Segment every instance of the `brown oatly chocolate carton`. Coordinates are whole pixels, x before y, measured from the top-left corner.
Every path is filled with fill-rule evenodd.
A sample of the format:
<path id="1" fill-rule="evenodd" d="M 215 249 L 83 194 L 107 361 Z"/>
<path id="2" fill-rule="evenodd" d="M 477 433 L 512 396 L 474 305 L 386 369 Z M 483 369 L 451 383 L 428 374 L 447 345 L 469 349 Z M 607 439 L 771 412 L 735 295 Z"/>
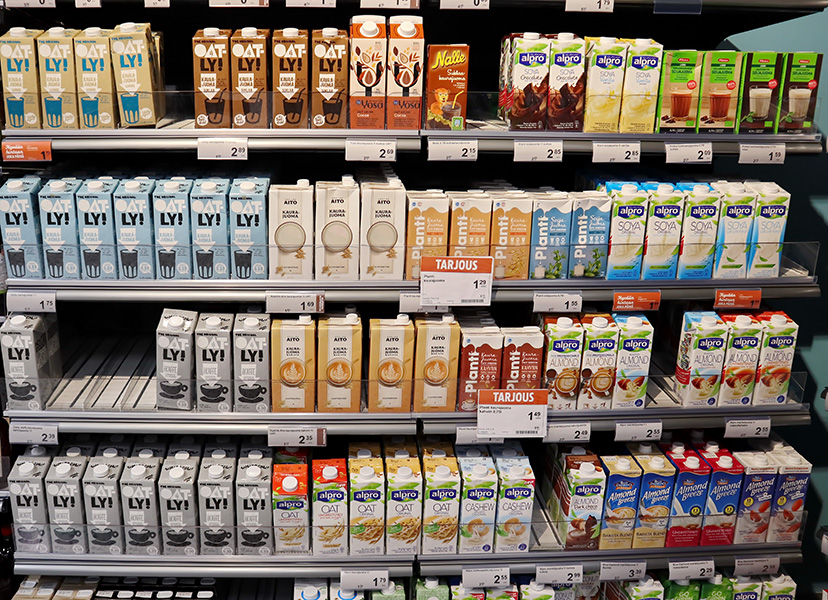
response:
<path id="1" fill-rule="evenodd" d="M 232 30 L 208 27 L 197 32 L 193 38 L 193 58 L 195 117 L 195 127 L 200 128 L 231 128 L 230 74 L 230 61 L 229 42 Z"/>
<path id="2" fill-rule="evenodd" d="M 308 128 L 309 76 L 308 31 L 295 28 L 285 28 L 274 31 L 272 42 L 273 61 L 272 65 L 273 77 L 272 83 L 273 107 L 272 127 L 278 129 Z"/>
<path id="3" fill-rule="evenodd" d="M 233 128 L 267 128 L 269 120 L 269 100 L 268 87 L 269 75 L 268 46 L 270 30 L 245 27 L 235 32 L 230 41 L 232 57 L 231 66 Z"/>
<path id="4" fill-rule="evenodd" d="M 334 28 L 326 28 L 319 30 L 314 30 L 312 34 L 312 55 L 311 118 L 312 128 L 347 128 L 347 106 L 349 73 L 348 69 L 349 43 L 347 31 Z"/>
<path id="5" fill-rule="evenodd" d="M 428 66 L 426 83 L 427 95 L 427 109 L 425 129 L 458 130 L 466 130 L 466 101 L 468 85 L 469 45 L 428 45 Z"/>

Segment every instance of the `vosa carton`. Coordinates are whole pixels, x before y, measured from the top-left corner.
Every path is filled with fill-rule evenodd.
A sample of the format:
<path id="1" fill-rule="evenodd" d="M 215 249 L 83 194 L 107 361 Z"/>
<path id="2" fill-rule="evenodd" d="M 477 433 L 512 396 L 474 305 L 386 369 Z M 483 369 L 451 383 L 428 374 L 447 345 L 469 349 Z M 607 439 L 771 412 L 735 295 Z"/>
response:
<path id="1" fill-rule="evenodd" d="M 723 455 L 716 458 L 705 458 L 712 470 L 705 509 L 705 516 L 699 545 L 728 545 L 733 543 L 736 520 L 736 514 L 741 492 L 744 469 L 737 459 L 729 455 Z"/>
<path id="2" fill-rule="evenodd" d="M 699 545 L 703 515 L 711 471 L 710 467 L 697 453 L 687 450 L 683 454 L 673 453 L 669 455 L 670 462 L 675 466 L 677 470 L 671 507 L 671 519 L 665 543 L 666 547 L 682 547 Z"/>

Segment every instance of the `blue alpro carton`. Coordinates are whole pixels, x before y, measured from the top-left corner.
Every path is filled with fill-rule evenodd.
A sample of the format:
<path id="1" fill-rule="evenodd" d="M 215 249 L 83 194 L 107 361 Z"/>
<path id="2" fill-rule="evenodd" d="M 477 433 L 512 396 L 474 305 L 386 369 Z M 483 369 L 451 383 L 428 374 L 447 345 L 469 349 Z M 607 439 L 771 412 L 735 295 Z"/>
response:
<path id="1" fill-rule="evenodd" d="M 547 194 L 540 194 L 535 197 L 533 205 L 529 278 L 534 279 L 566 279 L 568 275 L 569 249 L 572 218 L 572 201 L 566 192 L 552 192 Z"/>
<path id="2" fill-rule="evenodd" d="M 605 192 L 583 192 L 570 194 L 573 201 L 570 242 L 569 276 L 573 278 L 604 278 L 606 274 L 612 200 Z"/>
<path id="3" fill-rule="evenodd" d="M 712 186 L 721 193 L 720 215 L 715 255 L 714 278 L 736 278 L 741 279 L 747 277 L 749 246 L 750 236 L 753 229 L 756 206 L 756 194 L 748 189 L 741 183 L 717 183 Z"/>
<path id="4" fill-rule="evenodd" d="M 256 177 L 234 179 L 229 198 L 231 279 L 268 279 L 268 249 L 266 207 L 269 179 Z"/>
<path id="5" fill-rule="evenodd" d="M 102 279 L 111 280 L 118 279 L 113 202 L 113 194 L 118 185 L 116 179 L 91 179 L 83 182 L 77 194 L 77 215 L 82 271 L 82 279 Z"/>
<path id="6" fill-rule="evenodd" d="M 230 180 L 221 178 L 197 179 L 193 186 L 190 197 L 190 212 L 192 228 L 192 257 L 194 268 L 193 279 L 229 279 L 230 275 L 228 236 L 228 214 L 227 197 L 230 186 Z"/>
<path id="7" fill-rule="evenodd" d="M 629 182 L 607 182 L 607 191 L 612 199 L 612 211 L 610 227 L 610 242 L 607 266 L 607 280 L 637 280 L 641 278 L 641 266 L 644 249 L 648 204 L 648 194 L 635 183 Z"/>
<path id="8" fill-rule="evenodd" d="M 75 198 L 75 194 L 81 185 L 81 181 L 76 179 L 52 179 L 40 191 L 38 197 L 41 221 L 44 259 L 47 279 L 80 279 L 80 266 Z"/>
<path id="9" fill-rule="evenodd" d="M 153 249 L 153 226 L 152 195 L 155 185 L 154 180 L 142 177 L 131 180 L 122 180 L 114 193 L 115 224 L 117 257 L 120 279 L 155 279 L 155 261 Z"/>
<path id="10" fill-rule="evenodd" d="M 669 280 L 676 279 L 684 209 L 684 192 L 667 183 L 645 183 L 644 188 L 649 194 L 649 205 L 645 241 L 645 253 L 642 264 L 642 280 Z"/>
<path id="11" fill-rule="evenodd" d="M 189 197 L 192 186 L 192 180 L 175 178 L 158 181 L 153 193 L 153 217 L 158 274 L 163 279 L 192 279 L 191 242 L 191 235 Z"/>
<path id="12" fill-rule="evenodd" d="M 0 232 L 2 236 L 9 278 L 20 278 L 43 279 L 44 273 L 41 250 L 41 234 L 37 195 L 41 187 L 41 180 L 36 177 L 25 177 L 18 179 L 9 179 L 0 189 Z"/>
<path id="13" fill-rule="evenodd" d="M 678 188 L 686 192 L 682 229 L 681 246 L 678 264 L 678 279 L 711 279 L 712 277 L 720 213 L 720 201 L 721 195 L 706 184 L 690 183 L 691 184 L 679 183 Z"/>

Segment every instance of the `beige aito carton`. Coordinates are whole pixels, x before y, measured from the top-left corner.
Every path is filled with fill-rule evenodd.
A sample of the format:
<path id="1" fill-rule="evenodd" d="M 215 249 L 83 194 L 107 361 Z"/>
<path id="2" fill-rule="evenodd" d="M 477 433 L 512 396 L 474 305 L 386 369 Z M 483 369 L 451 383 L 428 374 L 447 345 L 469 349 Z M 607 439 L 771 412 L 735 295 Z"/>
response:
<path id="1" fill-rule="evenodd" d="M 314 188 L 307 179 L 299 179 L 295 185 L 271 185 L 269 192 L 269 210 L 268 217 L 269 236 L 268 240 L 270 279 L 313 280 L 314 224 L 313 200 Z"/>
<path id="2" fill-rule="evenodd" d="M 272 72 L 273 113 L 272 126 L 276 129 L 308 129 L 309 97 L 309 60 L 308 48 L 309 42 L 308 31 L 295 28 L 285 28 L 273 31 L 272 48 L 273 55 Z"/>
<path id="3" fill-rule="evenodd" d="M 485 193 L 448 193 L 451 203 L 451 225 L 449 241 L 449 255 L 454 256 L 487 256 L 490 251 L 491 229 L 491 221 L 493 205 L 493 198 Z"/>
<path id="4" fill-rule="evenodd" d="M 368 381 L 368 412 L 410 412 L 413 381 L 414 357 L 414 326 L 407 314 L 401 314 L 395 319 L 370 319 L 370 331 Z"/>
<path id="5" fill-rule="evenodd" d="M 348 459 L 349 483 L 349 555 L 385 555 L 385 488 L 386 484 L 382 458 Z"/>
<path id="6" fill-rule="evenodd" d="M 347 123 L 349 47 L 347 31 L 334 28 L 326 28 L 319 30 L 313 30 L 311 44 L 312 55 L 311 72 L 311 128 L 347 128 Z"/>
<path id="7" fill-rule="evenodd" d="M 416 352 L 414 378 L 414 412 L 455 411 L 457 395 L 457 383 L 458 361 L 461 334 L 459 326 L 452 314 L 445 314 L 440 319 L 428 318 L 415 320 L 416 334 Z"/>
<path id="8" fill-rule="evenodd" d="M 413 555 L 419 553 L 420 532 L 422 528 L 423 504 L 423 477 L 418 457 L 410 458 L 389 458 L 385 461 L 387 473 L 386 528 L 386 555 Z"/>
<path id="9" fill-rule="evenodd" d="M 386 75 L 388 42 L 385 17 L 373 15 L 358 15 L 351 18 L 349 102 L 350 129 L 385 129 Z"/>
<path id="10" fill-rule="evenodd" d="M 359 412 L 361 395 L 362 351 L 362 326 L 359 316 L 355 313 L 350 313 L 345 316 L 324 318 L 319 320 L 318 340 L 319 344 L 317 365 L 318 375 L 318 412 Z"/>
<path id="11" fill-rule="evenodd" d="M 315 323 L 310 315 L 301 315 L 296 319 L 274 319 L 271 323 L 271 372 L 273 379 L 272 384 L 272 412 L 314 412 L 316 362 L 316 330 Z"/>
<path id="12" fill-rule="evenodd" d="M 78 34 L 78 30 L 59 27 L 51 27 L 37 39 L 38 57 L 38 65 L 40 72 L 41 98 L 44 129 L 78 129 L 77 97 L 73 38 Z"/>
<path id="13" fill-rule="evenodd" d="M 230 128 L 232 123 L 231 110 L 231 96 L 230 75 L 231 71 L 230 38 L 233 30 L 214 27 L 207 27 L 197 31 L 192 40 L 193 48 L 194 96 L 194 115 L 196 128 Z"/>
<path id="14" fill-rule="evenodd" d="M 499 279 L 527 279 L 530 254 L 530 239 L 532 224 L 533 198 L 524 194 L 513 194 L 505 195 L 495 194 L 494 207 L 491 224 L 491 242 L 490 253 L 494 258 L 494 278 Z"/>
<path id="15" fill-rule="evenodd" d="M 362 213 L 361 218 L 360 279 L 377 280 L 402 280 L 404 273 L 405 247 L 406 197 L 405 189 L 400 180 L 395 178 L 386 183 L 366 182 L 361 184 L 361 201 Z"/>
<path id="16" fill-rule="evenodd" d="M 110 39 L 111 30 L 98 27 L 88 27 L 74 37 L 75 65 L 80 125 L 81 129 L 111 129 L 118 126 L 118 113 L 115 107 L 115 89 Z"/>
<path id="17" fill-rule="evenodd" d="M 406 15 L 389 17 L 389 36 L 386 111 L 386 129 L 419 129 L 421 121 L 424 59 L 425 51 L 423 21 L 421 16 Z"/>
<path id="18" fill-rule="evenodd" d="M 321 181 L 316 183 L 315 260 L 315 271 L 316 279 L 328 279 L 357 280 L 359 276 L 360 234 L 360 203 L 359 188 L 351 175 L 343 175 L 341 182 L 329 182 Z"/>
<path id="19" fill-rule="evenodd" d="M 158 77 L 159 71 L 156 64 L 158 58 L 149 24 L 127 22 L 116 26 L 110 35 L 114 74 L 122 125 L 127 126 L 155 125 L 162 115 L 162 91 Z"/>
<path id="20" fill-rule="evenodd" d="M 447 195 L 439 192 L 424 194 L 408 192 L 407 236 L 405 272 L 405 278 L 409 280 L 418 280 L 420 276 L 420 261 L 423 256 L 446 256 L 448 251 L 450 205 L 450 201 Z"/>
<path id="21" fill-rule="evenodd" d="M 10 129 L 41 129 L 41 116 L 39 94 L 40 89 L 37 63 L 36 40 L 43 32 L 42 30 L 13 27 L 0 38 L 0 50 L 2 78 L 5 106 L 6 127 Z"/>
<path id="22" fill-rule="evenodd" d="M 268 48 L 270 33 L 269 29 L 259 29 L 255 27 L 245 27 L 234 32 L 230 40 L 231 64 L 232 128 L 267 128 L 269 123 L 269 55 Z"/>

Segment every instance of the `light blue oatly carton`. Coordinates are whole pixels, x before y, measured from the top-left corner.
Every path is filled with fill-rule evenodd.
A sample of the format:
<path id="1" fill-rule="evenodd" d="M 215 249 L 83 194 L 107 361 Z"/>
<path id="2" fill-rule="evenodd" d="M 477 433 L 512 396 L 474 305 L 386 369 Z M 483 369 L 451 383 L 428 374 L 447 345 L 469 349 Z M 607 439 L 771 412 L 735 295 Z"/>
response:
<path id="1" fill-rule="evenodd" d="M 234 179 L 229 198 L 231 268 L 231 279 L 266 279 L 268 275 L 268 251 L 266 207 L 269 179 L 256 177 Z"/>
<path id="2" fill-rule="evenodd" d="M 83 279 L 102 279 L 111 280 L 118 279 L 118 273 L 116 253 L 113 202 L 113 194 L 118 185 L 118 181 L 110 178 L 103 178 L 84 181 L 77 193 L 77 216 Z"/>
<path id="3" fill-rule="evenodd" d="M 612 200 L 606 192 L 596 191 L 572 193 L 573 203 L 570 243 L 569 274 L 571 278 L 605 278 L 606 272 Z"/>
<path id="4" fill-rule="evenodd" d="M 80 269 L 77 220 L 76 216 L 75 195 L 82 183 L 79 179 L 51 179 L 40 191 L 38 197 L 42 229 L 43 251 L 47 279 L 80 279 Z"/>
<path id="5" fill-rule="evenodd" d="M 191 279 L 192 273 L 191 248 L 191 235 L 189 197 L 192 186 L 192 179 L 159 179 L 153 192 L 153 220 L 155 235 L 155 247 L 157 259 L 157 271 L 162 279 Z"/>
<path id="6" fill-rule="evenodd" d="M 39 177 L 25 177 L 18 179 L 9 179 L 0 189 L 0 212 L 3 216 L 0 220 L 0 230 L 4 246 L 9 278 L 21 278 L 42 279 L 44 275 L 41 248 L 41 232 L 37 199 L 37 195 L 42 186 Z"/>
<path id="7" fill-rule="evenodd" d="M 568 275 L 569 249 L 572 218 L 572 201 L 567 192 L 550 192 L 546 194 L 538 194 L 534 197 L 531 237 L 531 249 L 529 275 L 530 279 L 566 279 Z"/>
<path id="8" fill-rule="evenodd" d="M 228 279 L 230 275 L 228 236 L 228 216 L 227 197 L 230 186 L 230 180 L 220 178 L 196 179 L 190 195 L 190 212 L 192 228 L 192 257 L 194 268 L 193 279 Z"/>
<path id="9" fill-rule="evenodd" d="M 114 194 L 115 221 L 119 274 L 121 279 L 155 279 L 155 264 L 153 247 L 152 193 L 155 186 L 155 181 L 142 176 L 131 180 L 122 180 Z"/>

